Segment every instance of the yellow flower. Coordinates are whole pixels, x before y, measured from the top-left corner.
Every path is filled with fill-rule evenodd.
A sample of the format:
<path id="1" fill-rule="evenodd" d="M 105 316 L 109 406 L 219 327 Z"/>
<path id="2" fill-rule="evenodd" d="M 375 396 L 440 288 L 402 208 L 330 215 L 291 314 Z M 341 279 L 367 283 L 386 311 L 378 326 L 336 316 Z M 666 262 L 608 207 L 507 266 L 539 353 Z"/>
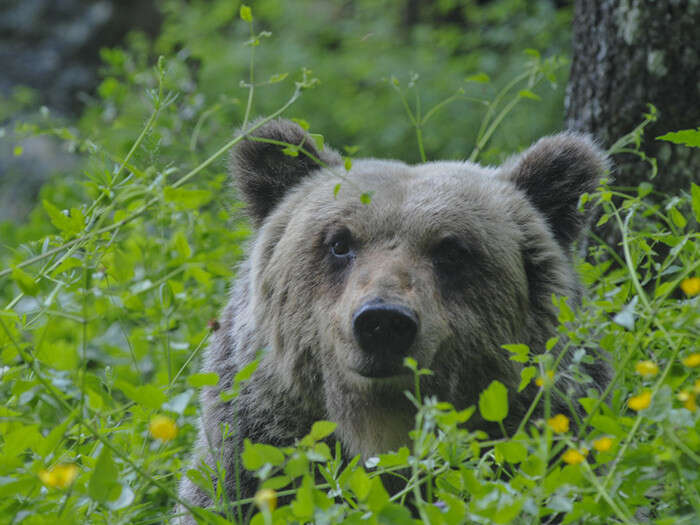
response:
<path id="1" fill-rule="evenodd" d="M 700 353 L 692 353 L 682 360 L 683 364 L 688 367 L 694 368 L 700 366 Z"/>
<path id="2" fill-rule="evenodd" d="M 653 377 L 658 373 L 659 369 L 657 365 L 653 361 L 648 360 L 640 361 L 634 366 L 636 373 L 644 377 Z"/>
<path id="3" fill-rule="evenodd" d="M 562 456 L 562 460 L 566 463 L 570 465 L 576 465 L 581 463 L 585 460 L 585 456 L 582 452 L 575 449 L 568 449 Z"/>
<path id="4" fill-rule="evenodd" d="M 550 370 L 547 370 L 544 377 L 539 377 L 535 380 L 535 384 L 539 387 L 541 387 L 545 384 L 545 380 L 548 383 L 552 381 L 554 376 L 554 371 Z"/>
<path id="5" fill-rule="evenodd" d="M 686 295 L 690 297 L 696 295 L 700 293 L 700 277 L 694 277 L 685 279 L 680 283 L 680 287 Z"/>
<path id="6" fill-rule="evenodd" d="M 569 420 L 564 414 L 558 414 L 553 417 L 547 420 L 548 425 L 554 432 L 559 433 L 565 433 L 569 431 Z"/>
<path id="7" fill-rule="evenodd" d="M 640 395 L 633 396 L 629 399 L 628 404 L 629 408 L 636 411 L 640 411 L 648 408 L 651 402 L 651 392 L 647 391 L 643 391 Z"/>
<path id="8" fill-rule="evenodd" d="M 612 447 L 613 443 L 613 439 L 609 437 L 605 436 L 593 441 L 593 447 L 596 451 L 601 452 L 606 452 Z"/>
<path id="9" fill-rule="evenodd" d="M 178 430 L 176 423 L 172 418 L 164 415 L 156 415 L 151 420 L 149 426 L 149 433 L 155 438 L 164 442 L 172 440 L 177 436 Z"/>
<path id="10" fill-rule="evenodd" d="M 257 491 L 254 497 L 254 501 L 257 507 L 263 510 L 274 511 L 277 505 L 277 496 L 276 492 L 272 489 L 264 488 L 258 491 Z"/>
<path id="11" fill-rule="evenodd" d="M 61 489 L 64 489 L 71 485 L 79 473 L 78 467 L 74 464 L 59 464 L 47 470 L 41 470 L 38 475 L 43 484 L 49 487 Z"/>
<path id="12" fill-rule="evenodd" d="M 685 391 L 681 391 L 676 395 L 679 401 L 683 402 L 683 406 L 691 412 L 695 412 L 697 408 L 696 399 L 694 393 L 687 390 L 683 390 Z"/>

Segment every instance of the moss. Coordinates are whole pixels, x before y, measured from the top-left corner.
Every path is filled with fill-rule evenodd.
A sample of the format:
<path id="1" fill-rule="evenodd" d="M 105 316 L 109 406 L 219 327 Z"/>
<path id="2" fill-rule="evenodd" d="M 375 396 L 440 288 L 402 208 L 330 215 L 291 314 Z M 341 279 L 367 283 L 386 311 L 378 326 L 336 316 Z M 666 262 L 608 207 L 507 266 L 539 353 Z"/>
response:
<path id="1" fill-rule="evenodd" d="M 642 15 L 641 10 L 637 7 L 633 5 L 627 0 L 622 0 L 615 13 L 615 16 L 618 28 L 618 35 L 629 45 L 633 45 L 640 33 L 640 26 Z"/>
<path id="2" fill-rule="evenodd" d="M 647 56 L 647 69 L 651 74 L 656 76 L 661 77 L 665 76 L 668 72 L 668 68 L 665 61 L 665 52 L 661 50 L 651 50 Z"/>

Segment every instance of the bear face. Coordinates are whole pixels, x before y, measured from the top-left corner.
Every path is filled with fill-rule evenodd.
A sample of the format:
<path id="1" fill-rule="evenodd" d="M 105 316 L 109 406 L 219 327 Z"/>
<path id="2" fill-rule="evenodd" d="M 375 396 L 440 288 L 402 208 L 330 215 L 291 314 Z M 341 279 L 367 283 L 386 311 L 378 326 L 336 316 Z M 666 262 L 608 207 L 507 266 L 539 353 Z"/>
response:
<path id="1" fill-rule="evenodd" d="M 219 373 L 221 385 L 204 391 L 200 445 L 220 442 L 220 424 L 237 421 L 239 438 L 284 445 L 306 434 L 313 420 L 328 419 L 338 424 L 335 434 L 347 457 L 373 455 L 407 444 L 415 409 L 403 392 L 412 389 L 413 375 L 402 363 L 407 356 L 434 373 L 421 378 L 421 391 L 462 408 L 475 404 L 481 391 L 495 378 L 510 387 L 508 430 L 516 427 L 536 394 L 534 385 L 516 394 L 521 368 L 500 346 L 507 343 L 526 343 L 533 352 L 543 352 L 547 340 L 556 334 L 556 312 L 551 300 L 553 293 L 578 302 L 581 290 L 572 267 L 570 252 L 584 222 L 576 206 L 582 193 L 594 189 L 607 166 L 606 156 L 585 136 L 565 133 L 544 139 L 498 168 L 489 168 L 466 162 L 432 162 L 411 166 L 394 160 L 356 160 L 346 174 L 339 155 L 329 148 L 320 151 L 297 124 L 281 120 L 264 123 L 237 145 L 232 156 L 232 171 L 256 229 L 248 260 L 241 267 L 219 330 L 205 358 L 205 370 Z M 599 360 L 582 365 L 595 384 L 583 385 L 562 373 L 557 389 L 576 400 L 588 386 L 604 387 L 609 368 Z M 235 372 L 254 359 L 260 349 L 266 350 L 253 377 L 245 385 L 236 406 L 219 402 L 219 391 L 228 388 Z M 501 433 L 474 414 L 468 425 Z M 224 442 L 224 462 L 234 463 L 235 450 Z M 284 155 L 282 143 L 302 148 L 296 156 Z M 568 411 L 566 399 L 554 400 L 553 411 Z M 254 490 L 254 480 L 243 478 L 244 492 Z M 364 192 L 372 195 L 369 204 L 361 202 Z M 571 358 L 564 354 L 560 367 L 566 367 Z M 191 498 L 191 488 L 182 493 Z"/>

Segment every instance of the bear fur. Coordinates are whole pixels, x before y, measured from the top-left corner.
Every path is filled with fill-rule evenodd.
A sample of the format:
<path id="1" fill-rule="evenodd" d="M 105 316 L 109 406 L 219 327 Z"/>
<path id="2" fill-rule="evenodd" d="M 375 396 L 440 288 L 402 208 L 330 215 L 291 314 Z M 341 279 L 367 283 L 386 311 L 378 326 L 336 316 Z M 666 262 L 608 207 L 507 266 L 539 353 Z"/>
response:
<path id="1" fill-rule="evenodd" d="M 232 152 L 232 172 L 256 230 L 245 261 L 239 266 L 230 299 L 204 358 L 203 370 L 219 374 L 219 384 L 202 391 L 202 418 L 193 469 L 204 460 L 213 469 L 218 459 L 226 470 L 225 486 L 230 500 L 255 494 L 257 480 L 241 467 L 238 487 L 233 472 L 244 439 L 286 447 L 308 433 L 314 420 L 336 421 L 335 436 L 347 460 L 360 453 L 365 458 L 407 444 L 415 409 L 403 392 L 412 389 L 413 374 L 401 364 L 407 356 L 434 374 L 422 377 L 421 391 L 462 409 L 477 403 L 479 395 L 495 378 L 509 387 L 508 431 L 515 429 L 537 392 L 534 384 L 517 394 L 521 368 L 501 346 L 508 343 L 526 343 L 535 353 L 544 351 L 546 341 L 557 333 L 557 315 L 551 296 L 566 296 L 574 306 L 580 301 L 581 289 L 571 261 L 572 244 L 580 234 L 585 219 L 578 209 L 579 196 L 594 189 L 608 166 L 605 154 L 585 135 L 564 133 L 544 138 L 500 167 L 485 167 L 469 162 L 430 162 L 411 166 L 395 160 L 355 159 L 347 174 L 339 154 L 329 148 L 320 149 L 301 127 L 287 120 L 272 120 L 252 131 Z M 574 403 L 592 386 L 600 390 L 608 382 L 609 370 L 605 360 L 593 355 L 595 362 L 580 366 L 594 381 L 583 385 L 568 374 L 557 374 L 557 388 Z M 233 376 L 263 350 L 259 365 L 234 402 L 220 402 L 220 393 L 231 388 Z M 212 506 L 208 496 L 183 475 L 179 496 L 197 506 Z M 500 435 L 500 431 L 481 419 L 476 412 L 467 425 Z M 552 412 L 569 412 L 567 400 L 554 398 Z M 284 153 L 279 142 L 302 146 L 295 157 Z M 230 425 L 232 436 L 221 443 L 222 423 Z M 559 367 L 565 370 L 574 352 L 566 352 Z M 362 203 L 361 194 L 370 193 L 371 203 Z"/>

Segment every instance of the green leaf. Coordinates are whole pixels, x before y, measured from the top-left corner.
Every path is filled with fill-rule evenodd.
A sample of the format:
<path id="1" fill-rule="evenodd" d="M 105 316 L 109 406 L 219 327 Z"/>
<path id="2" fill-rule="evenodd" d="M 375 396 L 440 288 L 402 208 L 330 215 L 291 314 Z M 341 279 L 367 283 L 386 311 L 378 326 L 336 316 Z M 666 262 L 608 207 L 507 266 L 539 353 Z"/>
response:
<path id="1" fill-rule="evenodd" d="M 363 193 L 362 195 L 361 193 L 360 199 L 362 203 L 363 204 L 367 205 L 371 203 L 371 193 Z"/>
<path id="2" fill-rule="evenodd" d="M 306 120 L 298 118 L 292 118 L 291 120 L 296 123 L 306 131 L 310 130 L 310 126 L 309 124 Z"/>
<path id="3" fill-rule="evenodd" d="M 119 471 L 113 461 L 110 450 L 104 446 L 95 464 L 88 486 L 88 493 L 91 498 L 96 501 L 101 502 L 113 501 L 119 498 L 121 491 L 121 486 L 118 482 Z"/>
<path id="4" fill-rule="evenodd" d="M 512 464 L 517 464 L 523 461 L 527 458 L 528 454 L 527 447 L 518 441 L 510 440 L 508 441 L 496 444 L 495 449 L 496 453 L 501 455 L 506 461 Z"/>
<path id="5" fill-rule="evenodd" d="M 83 266 L 83 261 L 75 257 L 68 257 L 62 261 L 51 273 L 52 276 L 55 277 L 63 273 L 75 268 Z"/>
<path id="6" fill-rule="evenodd" d="M 522 363 L 526 363 L 529 358 L 529 354 L 530 350 L 528 346 L 524 344 L 505 344 L 501 346 L 511 353 L 510 360 Z"/>
<path id="7" fill-rule="evenodd" d="M 136 386 L 121 380 L 115 381 L 115 386 L 119 389 L 130 399 L 140 405 L 155 410 L 159 409 L 163 403 L 167 401 L 167 397 L 159 388 L 152 384 Z"/>
<path id="8" fill-rule="evenodd" d="M 253 19 L 252 15 L 252 11 L 250 7 L 245 5 L 241 5 L 240 10 L 240 18 L 244 21 L 250 23 L 251 23 Z"/>
<path id="9" fill-rule="evenodd" d="M 275 466 L 279 466 L 284 463 L 285 457 L 281 450 L 271 445 L 263 444 L 254 444 L 248 439 L 244 439 L 244 450 L 241 456 L 244 467 L 248 470 L 255 471 L 267 464 Z"/>
<path id="10" fill-rule="evenodd" d="M 401 446 L 398 451 L 378 455 L 380 460 L 379 465 L 385 468 L 401 465 L 407 465 L 410 456 L 410 452 L 408 448 L 404 446 Z"/>
<path id="11" fill-rule="evenodd" d="M 595 414 L 591 420 L 591 426 L 605 434 L 610 434 L 616 436 L 620 436 L 625 433 L 616 419 L 605 415 Z"/>
<path id="12" fill-rule="evenodd" d="M 521 374 L 521 381 L 518 387 L 518 392 L 523 391 L 529 384 L 534 377 L 536 377 L 538 371 L 535 366 L 529 366 L 522 369 Z"/>
<path id="13" fill-rule="evenodd" d="M 521 90 L 517 95 L 521 98 L 525 98 L 534 100 L 538 101 L 542 98 L 530 90 Z"/>
<path id="14" fill-rule="evenodd" d="M 69 237 L 82 232 L 85 224 L 85 218 L 82 212 L 79 208 L 71 208 L 70 213 L 64 213 L 55 206 L 45 199 L 42 202 L 45 210 L 49 216 L 51 222 L 62 234 Z"/>
<path id="15" fill-rule="evenodd" d="M 638 185 L 637 191 L 640 198 L 644 198 L 645 197 L 653 191 L 653 186 L 651 183 L 647 182 L 643 182 Z"/>
<path id="16" fill-rule="evenodd" d="M 553 297 L 554 306 L 558 306 L 559 310 L 558 317 L 558 321 L 563 324 L 569 322 L 573 322 L 576 318 L 574 312 L 567 302 L 566 298 L 562 297 Z"/>
<path id="17" fill-rule="evenodd" d="M 356 496 L 359 501 L 364 501 L 368 497 L 371 487 L 371 480 L 362 467 L 360 467 L 353 472 L 348 481 L 348 486 Z"/>
<path id="18" fill-rule="evenodd" d="M 132 280 L 135 274 L 133 262 L 122 250 L 115 248 L 104 254 L 101 260 L 101 264 L 105 267 L 108 276 L 120 283 L 126 283 Z"/>
<path id="19" fill-rule="evenodd" d="M 334 198 L 336 198 L 338 194 L 339 190 L 340 192 L 341 185 L 342 184 L 338 183 L 334 186 L 333 194 Z"/>
<path id="20" fill-rule="evenodd" d="M 11 274 L 12 277 L 24 294 L 32 296 L 36 296 L 39 292 L 39 287 L 33 277 L 18 267 L 14 267 Z"/>
<path id="21" fill-rule="evenodd" d="M 312 428 L 308 436 L 310 438 L 315 442 L 323 439 L 333 433 L 337 426 L 337 424 L 333 422 L 329 421 L 316 421 L 312 426 Z"/>
<path id="22" fill-rule="evenodd" d="M 534 454 L 530 454 L 525 460 L 523 460 L 520 467 L 523 473 L 527 474 L 528 476 L 535 477 L 541 476 L 544 472 L 546 467 L 546 463 L 538 456 Z"/>
<path id="23" fill-rule="evenodd" d="M 292 483 L 292 479 L 288 476 L 284 475 L 275 476 L 264 481 L 261 488 L 269 488 L 275 490 L 279 490 L 286 487 Z"/>
<path id="24" fill-rule="evenodd" d="M 389 495 L 383 485 L 379 476 L 377 476 L 371 479 L 369 494 L 366 499 L 366 503 L 369 510 L 376 513 L 382 510 L 389 502 Z"/>
<path id="25" fill-rule="evenodd" d="M 43 363 L 55 369 L 68 371 L 75 370 L 79 363 L 78 347 L 74 342 L 63 339 L 45 338 L 37 346 L 37 352 L 36 357 Z"/>
<path id="26" fill-rule="evenodd" d="M 465 80 L 465 82 L 485 83 L 489 83 L 490 81 L 490 77 L 486 74 L 482 72 L 472 75 L 468 76 Z"/>
<path id="27" fill-rule="evenodd" d="M 287 78 L 288 74 L 288 73 L 284 72 L 286 73 L 281 73 L 272 75 L 269 79 L 268 82 L 271 84 L 278 83 L 282 81 Z"/>
<path id="28" fill-rule="evenodd" d="M 11 431 L 3 435 L 2 461 L 6 461 L 19 455 L 27 449 L 35 450 L 41 446 L 43 438 L 38 429 L 38 425 L 28 425 L 16 424 Z"/>
<path id="29" fill-rule="evenodd" d="M 192 375 L 187 378 L 187 383 L 191 386 L 197 388 L 205 386 L 214 386 L 218 384 L 219 380 L 219 375 L 213 371 L 208 373 L 197 373 Z"/>
<path id="30" fill-rule="evenodd" d="M 54 427 L 38 446 L 36 451 L 40 456 L 44 458 L 54 451 L 54 450 L 65 436 L 68 428 L 72 423 L 74 418 L 78 411 L 77 407 L 58 426 Z"/>
<path id="31" fill-rule="evenodd" d="M 676 226 L 682 229 L 687 225 L 687 221 L 683 215 L 673 206 L 669 211 L 669 215 L 673 222 Z"/>
<path id="32" fill-rule="evenodd" d="M 240 370 L 235 374 L 233 383 L 235 387 L 239 386 L 241 382 L 247 381 L 252 375 L 258 367 L 259 363 L 259 359 L 257 359 L 246 365 Z"/>
<path id="33" fill-rule="evenodd" d="M 352 167 L 352 159 L 349 157 L 345 157 L 344 160 L 344 168 L 346 171 L 350 171 Z"/>
<path id="34" fill-rule="evenodd" d="M 700 128 L 696 129 L 691 129 L 681 130 L 674 132 L 670 132 L 655 138 L 658 140 L 663 140 L 677 144 L 682 144 L 691 147 L 696 147 L 700 148 Z"/>
<path id="35" fill-rule="evenodd" d="M 183 258 L 187 259 L 192 256 L 192 251 L 188 243 L 187 238 L 185 234 L 182 230 L 178 230 L 175 234 L 172 241 L 172 245 L 176 250 Z"/>
<path id="36" fill-rule="evenodd" d="M 378 513 L 378 523 L 385 525 L 396 525 L 415 524 L 420 522 L 411 518 L 411 512 L 406 507 L 399 504 L 388 504 Z M 366 523 L 366 520 L 357 522 L 360 523 Z M 437 520 L 432 523 L 439 523 Z M 460 523 L 463 521 L 455 522 L 456 523 Z"/>
<path id="37" fill-rule="evenodd" d="M 324 139 L 323 135 L 319 134 L 311 133 L 308 135 L 314 140 L 316 147 L 321 152 L 324 148 Z"/>
<path id="38" fill-rule="evenodd" d="M 700 186 L 696 185 L 695 183 L 691 183 L 691 188 L 692 208 L 697 222 L 700 223 Z"/>
<path id="39" fill-rule="evenodd" d="M 490 384 L 479 396 L 479 410 L 482 416 L 486 421 L 497 422 L 504 420 L 508 413 L 508 393 L 506 387 L 500 382 L 494 379 Z"/>
<path id="40" fill-rule="evenodd" d="M 293 514 L 302 521 L 310 521 L 314 513 L 313 481 L 307 474 L 303 479 L 301 487 L 297 492 L 296 497 L 291 506 Z"/>
<path id="41" fill-rule="evenodd" d="M 521 497 L 512 502 L 512 503 L 500 506 L 490 517 L 493 522 L 499 524 L 507 524 L 513 522 L 520 512 L 526 500 L 526 497 Z"/>
<path id="42" fill-rule="evenodd" d="M 174 204 L 179 208 L 185 210 L 191 210 L 200 208 L 211 201 L 213 197 L 212 192 L 207 190 L 201 190 L 181 188 L 176 188 L 169 186 L 163 188 L 165 201 Z"/>

